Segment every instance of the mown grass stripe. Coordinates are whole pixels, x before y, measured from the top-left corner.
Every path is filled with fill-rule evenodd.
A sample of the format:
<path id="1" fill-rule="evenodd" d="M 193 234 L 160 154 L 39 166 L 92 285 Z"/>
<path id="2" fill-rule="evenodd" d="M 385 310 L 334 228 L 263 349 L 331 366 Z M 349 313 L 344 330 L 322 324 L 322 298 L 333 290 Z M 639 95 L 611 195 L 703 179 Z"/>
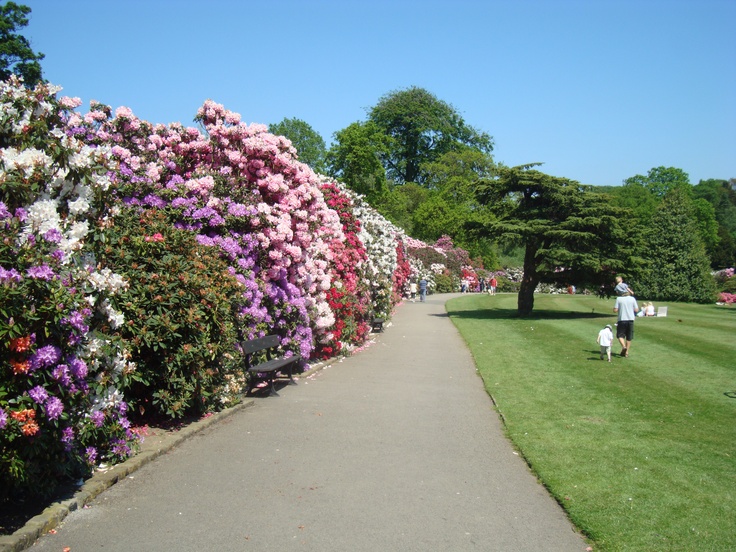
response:
<path id="1" fill-rule="evenodd" d="M 668 318 L 637 319 L 634 344 L 630 358 L 615 357 L 611 364 L 598 360 L 597 331 L 607 323 L 614 323 L 613 302 L 586 296 L 537 296 L 534 315 L 523 320 L 515 317 L 516 297 L 468 295 L 448 303 L 448 311 L 469 346 L 487 388 L 504 417 L 508 434 L 547 487 L 568 511 L 572 520 L 604 550 L 736 550 L 736 401 L 725 394 L 736 386 L 735 309 L 714 306 L 671 304 Z"/>

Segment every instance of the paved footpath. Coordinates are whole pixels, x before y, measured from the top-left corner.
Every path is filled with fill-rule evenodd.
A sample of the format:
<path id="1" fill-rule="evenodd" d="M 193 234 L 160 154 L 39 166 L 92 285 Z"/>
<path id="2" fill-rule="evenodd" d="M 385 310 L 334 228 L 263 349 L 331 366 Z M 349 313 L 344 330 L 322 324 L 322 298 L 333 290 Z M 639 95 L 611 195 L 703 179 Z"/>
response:
<path id="1" fill-rule="evenodd" d="M 256 398 L 254 406 L 240 410 L 202 430 L 99 495 L 88 507 L 72 512 L 53 534 L 44 535 L 30 550 L 35 551 L 91 551 L 371 551 L 584 551 L 587 545 L 504 437 L 501 424 L 465 345 L 444 310 L 448 295 L 430 296 L 426 303 L 407 303 L 398 307 L 392 322 L 368 349 L 299 381 L 299 385 L 280 387 L 278 397 Z"/>

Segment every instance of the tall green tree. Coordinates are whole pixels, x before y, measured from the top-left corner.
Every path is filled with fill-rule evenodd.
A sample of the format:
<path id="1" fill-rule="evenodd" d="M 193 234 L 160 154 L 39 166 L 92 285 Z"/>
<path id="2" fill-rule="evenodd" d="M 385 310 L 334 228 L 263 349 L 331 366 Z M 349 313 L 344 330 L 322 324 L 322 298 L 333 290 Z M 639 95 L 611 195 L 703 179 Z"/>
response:
<path id="1" fill-rule="evenodd" d="M 399 184 L 412 182 L 424 185 L 428 177 L 423 166 L 438 159 L 442 154 L 468 147 L 487 153 L 493 150 L 493 141 L 490 136 L 468 125 L 453 106 L 439 99 L 423 88 L 412 87 L 404 90 L 394 91 L 382 96 L 378 103 L 369 112 L 369 120 L 382 130 L 385 135 L 390 137 L 389 148 L 381 157 L 388 177 Z"/>
<path id="2" fill-rule="evenodd" d="M 711 259 L 711 266 L 718 269 L 732 267 L 736 262 L 736 190 L 731 182 L 724 180 L 709 179 L 698 183 L 693 189 L 693 194 L 696 199 L 706 201 L 713 207 L 718 227 L 718 242 L 714 250 L 709 252 Z"/>
<path id="3" fill-rule="evenodd" d="M 693 215 L 693 205 L 686 191 L 681 189 L 671 189 L 664 198 L 644 235 L 647 254 L 646 268 L 632 285 L 638 296 L 661 301 L 678 301 L 708 303 L 715 299 L 715 284 L 710 272 L 710 264 L 705 247 L 698 230 L 697 220 Z"/>
<path id="4" fill-rule="evenodd" d="M 40 62 L 45 56 L 41 53 L 34 52 L 28 39 L 17 33 L 19 29 L 27 26 L 29 22 L 27 15 L 31 13 L 30 7 L 12 2 L 8 2 L 0 7 L 0 80 L 5 80 L 13 74 L 23 78 L 26 86 L 31 88 L 43 80 Z"/>
<path id="5" fill-rule="evenodd" d="M 317 132 L 307 123 L 301 119 L 293 118 L 284 118 L 281 122 L 269 125 L 269 131 L 274 134 L 284 136 L 290 140 L 298 153 L 299 160 L 304 163 L 310 166 L 315 172 L 324 173 L 326 168 L 325 163 L 327 150 L 325 142 L 321 135 Z"/>
<path id="6" fill-rule="evenodd" d="M 651 219 L 662 199 L 674 190 L 682 190 L 684 201 L 689 202 L 689 213 L 696 221 L 697 230 L 710 256 L 716 253 L 719 243 L 718 226 L 714 208 L 705 200 L 695 196 L 693 187 L 690 183 L 688 174 L 680 168 L 660 166 L 649 170 L 646 176 L 639 175 L 626 179 L 622 188 L 618 195 L 619 204 L 630 206 L 627 202 L 637 196 L 642 202 L 637 206 L 631 206 L 642 224 L 646 225 L 650 223 Z"/>
<path id="7" fill-rule="evenodd" d="M 627 211 L 611 206 L 610 198 L 570 180 L 551 176 L 534 169 L 535 164 L 509 168 L 499 166 L 497 178 L 483 181 L 476 187 L 479 202 L 490 207 L 497 219 L 475 227 L 495 238 L 514 241 L 524 246 L 524 273 L 518 297 L 518 315 L 525 316 L 532 313 L 534 302 L 534 290 L 540 282 L 568 285 L 599 287 L 610 283 L 615 273 L 634 269 L 634 239 L 625 232 Z"/>
<path id="8" fill-rule="evenodd" d="M 412 216 L 414 236 L 429 242 L 434 242 L 443 235 L 450 236 L 455 244 L 467 250 L 473 258 L 481 258 L 486 268 L 495 267 L 498 262 L 493 241 L 484 236 L 474 236 L 468 230 L 468 222 L 477 220 L 481 221 L 491 216 L 487 207 L 479 204 L 475 194 L 476 185 L 482 179 L 492 178 L 495 170 L 495 163 L 489 154 L 470 148 L 465 148 L 445 153 L 437 160 L 424 166 L 427 176 L 426 185 L 432 192 L 428 199 L 416 209 Z"/>
<path id="9" fill-rule="evenodd" d="M 381 161 L 381 157 L 387 154 L 390 140 L 373 122 L 354 122 L 344 129 L 334 133 L 334 143 L 327 153 L 326 158 L 327 171 L 329 175 L 342 181 L 352 190 L 365 196 L 371 204 L 388 190 L 386 172 Z"/>

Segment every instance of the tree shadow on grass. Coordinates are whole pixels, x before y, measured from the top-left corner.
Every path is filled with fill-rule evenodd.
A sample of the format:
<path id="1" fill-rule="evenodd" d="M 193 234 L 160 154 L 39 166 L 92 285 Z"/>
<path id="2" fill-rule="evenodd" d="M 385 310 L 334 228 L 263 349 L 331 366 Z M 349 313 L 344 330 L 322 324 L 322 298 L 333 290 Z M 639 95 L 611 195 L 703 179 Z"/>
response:
<path id="1" fill-rule="evenodd" d="M 449 309 L 446 316 L 463 319 L 490 320 L 499 320 L 503 319 L 514 320 L 560 320 L 583 319 L 600 319 L 605 318 L 610 319 L 613 313 L 592 309 L 591 312 L 575 311 L 543 310 L 545 309 L 535 310 L 528 316 L 519 316 L 517 309 L 498 309 L 477 309 L 471 310 Z"/>

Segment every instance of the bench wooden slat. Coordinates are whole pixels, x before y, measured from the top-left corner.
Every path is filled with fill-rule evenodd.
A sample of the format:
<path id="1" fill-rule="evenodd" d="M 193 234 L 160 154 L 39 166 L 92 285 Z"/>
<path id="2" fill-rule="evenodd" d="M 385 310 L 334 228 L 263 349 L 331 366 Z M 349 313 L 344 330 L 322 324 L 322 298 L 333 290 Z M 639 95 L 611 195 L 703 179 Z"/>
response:
<path id="1" fill-rule="evenodd" d="M 245 354 L 251 354 L 266 349 L 277 347 L 280 342 L 278 335 L 267 335 L 269 336 L 262 337 L 247 341 L 243 341 L 241 345 Z"/>
<path id="2" fill-rule="evenodd" d="M 244 353 L 245 369 L 251 377 L 246 394 L 250 394 L 256 384 L 262 381 L 268 382 L 269 395 L 276 395 L 274 387 L 274 380 L 278 372 L 283 372 L 288 377 L 291 384 L 296 384 L 293 378 L 293 366 L 301 360 L 301 356 L 297 354 L 290 357 L 277 356 L 277 351 L 280 345 L 280 339 L 278 335 L 269 335 L 267 336 L 241 342 L 241 347 Z M 253 356 L 257 353 L 265 353 L 266 360 L 260 363 L 254 363 Z"/>

